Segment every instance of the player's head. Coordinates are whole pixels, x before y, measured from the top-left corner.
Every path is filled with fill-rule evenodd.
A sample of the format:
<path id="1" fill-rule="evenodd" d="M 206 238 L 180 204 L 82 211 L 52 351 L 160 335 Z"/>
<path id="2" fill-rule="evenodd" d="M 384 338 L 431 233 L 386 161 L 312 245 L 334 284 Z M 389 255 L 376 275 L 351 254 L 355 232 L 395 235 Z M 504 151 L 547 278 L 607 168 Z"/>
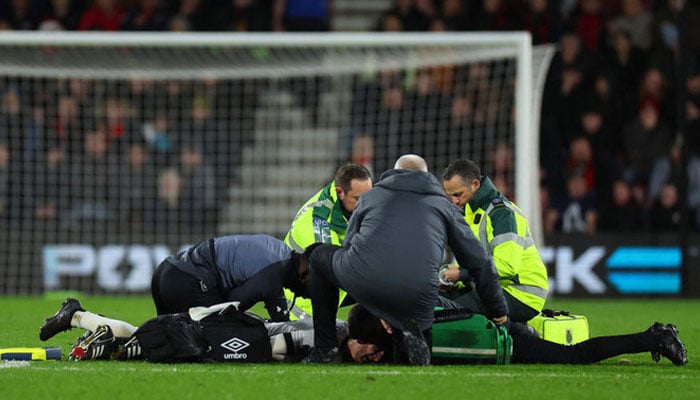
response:
<path id="1" fill-rule="evenodd" d="M 414 170 L 419 171 L 428 172 L 427 162 L 421 157 L 415 154 L 405 154 L 398 158 L 394 165 L 394 169 L 409 170 Z"/>
<path id="2" fill-rule="evenodd" d="M 480 186 L 481 173 L 480 169 L 472 160 L 461 159 L 453 162 L 446 167 L 442 175 L 443 188 L 447 196 L 453 204 L 457 205 L 460 209 L 464 209 L 465 205 L 471 200 Z"/>
<path id="3" fill-rule="evenodd" d="M 392 336 L 382 324 L 380 318 L 376 316 L 364 307 L 358 304 L 353 307 L 348 314 L 349 343 L 348 344 L 350 356 L 355 362 L 364 363 L 390 362 L 393 358 L 393 340 Z"/>
<path id="4" fill-rule="evenodd" d="M 336 187 L 336 194 L 344 211 L 349 214 L 354 210 L 361 195 L 372 188 L 372 181 L 371 174 L 367 168 L 361 165 L 352 163 L 349 163 L 340 167 L 336 172 L 334 180 Z"/>

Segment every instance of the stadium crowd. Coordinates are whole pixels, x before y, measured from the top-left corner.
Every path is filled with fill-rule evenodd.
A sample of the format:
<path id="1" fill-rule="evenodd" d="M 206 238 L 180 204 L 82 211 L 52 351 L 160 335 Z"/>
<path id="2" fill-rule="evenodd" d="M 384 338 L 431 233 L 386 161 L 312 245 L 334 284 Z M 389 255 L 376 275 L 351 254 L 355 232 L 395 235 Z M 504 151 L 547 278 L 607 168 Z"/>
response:
<path id="1" fill-rule="evenodd" d="M 545 86 L 541 116 L 541 189 L 545 232 L 590 233 L 601 231 L 676 230 L 687 220 L 697 230 L 700 222 L 700 0 L 395 0 L 376 22 L 376 31 L 531 31 L 534 44 L 555 43 L 558 47 Z M 167 221 L 201 232 L 215 232 L 216 212 L 225 201 L 226 189 L 236 183 L 235 171 L 251 130 L 248 114 L 254 102 L 242 102 L 244 82 L 173 82 L 58 80 L 22 85 L 7 77 L 0 79 L 0 208 L 6 224 L 61 224 L 65 229 L 86 222 L 138 222 L 138 229 L 172 230 Z M 414 86 L 407 88 L 402 77 L 388 73 L 356 84 L 351 121 L 352 147 L 348 157 L 381 172 L 396 155 L 422 149 L 436 174 L 452 160 L 440 155 L 441 143 L 448 143 L 482 164 L 502 192 L 512 198 L 507 176 L 513 167 L 512 143 L 493 143 L 488 154 L 471 154 L 475 143 L 491 140 L 490 127 L 505 114 L 509 120 L 513 106 L 505 102 L 483 101 L 484 93 L 494 93 L 488 86 L 498 67 L 479 63 L 462 70 L 434 69 L 417 71 Z M 29 30 L 178 31 L 320 31 L 332 29 L 333 1 L 232 0 L 130 1 L 106 0 L 13 0 L 0 3 L 0 29 Z M 510 87 L 506 81 L 494 91 L 501 94 Z M 118 183 L 112 179 L 115 165 L 120 167 Z M 399 146 L 390 147 L 391 135 L 397 135 Z M 143 106 L 160 102 L 179 102 L 158 107 Z M 380 98 L 367 99 L 370 93 L 381 93 Z M 468 132 L 479 132 L 480 137 L 468 138 Z M 69 210 L 59 219 L 59 210 Z"/>

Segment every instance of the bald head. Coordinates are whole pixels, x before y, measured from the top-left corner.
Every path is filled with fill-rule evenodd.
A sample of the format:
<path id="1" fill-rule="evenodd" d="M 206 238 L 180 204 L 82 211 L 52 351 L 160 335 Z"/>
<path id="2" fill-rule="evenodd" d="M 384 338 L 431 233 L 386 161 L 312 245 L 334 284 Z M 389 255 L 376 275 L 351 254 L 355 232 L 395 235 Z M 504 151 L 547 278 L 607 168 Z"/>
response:
<path id="1" fill-rule="evenodd" d="M 413 154 L 407 154 L 398 158 L 394 166 L 394 169 L 409 170 L 415 170 L 419 171 L 428 172 L 427 164 L 423 158 L 417 155 Z"/>

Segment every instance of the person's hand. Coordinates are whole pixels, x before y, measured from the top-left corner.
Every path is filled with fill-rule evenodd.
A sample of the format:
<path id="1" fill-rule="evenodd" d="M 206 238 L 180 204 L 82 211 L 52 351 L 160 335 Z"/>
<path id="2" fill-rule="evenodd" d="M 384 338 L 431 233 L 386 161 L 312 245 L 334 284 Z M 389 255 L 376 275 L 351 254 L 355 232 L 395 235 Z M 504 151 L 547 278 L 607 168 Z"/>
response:
<path id="1" fill-rule="evenodd" d="M 507 322 L 508 318 L 505 314 L 504 316 L 496 317 L 492 318 L 492 321 L 498 325 L 500 326 L 506 322 Z"/>
<path id="2" fill-rule="evenodd" d="M 384 351 L 378 349 L 377 345 L 366 343 L 361 343 L 355 339 L 348 339 L 347 344 L 348 350 L 353 360 L 357 363 L 378 363 L 382 358 L 384 354 Z"/>
<path id="3" fill-rule="evenodd" d="M 458 281 L 460 277 L 460 272 L 459 267 L 455 266 L 451 266 L 451 267 L 442 271 L 442 275 L 445 280 L 449 282 L 453 282 L 453 283 Z"/>

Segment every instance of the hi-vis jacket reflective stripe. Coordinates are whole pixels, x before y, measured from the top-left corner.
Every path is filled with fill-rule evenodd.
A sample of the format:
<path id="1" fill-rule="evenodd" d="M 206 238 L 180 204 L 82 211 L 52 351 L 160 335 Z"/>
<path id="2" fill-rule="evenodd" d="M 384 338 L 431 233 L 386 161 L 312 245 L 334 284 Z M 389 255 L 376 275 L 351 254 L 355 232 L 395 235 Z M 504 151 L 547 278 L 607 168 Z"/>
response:
<path id="1" fill-rule="evenodd" d="M 334 180 L 309 199 L 298 211 L 284 239 L 285 244 L 293 250 L 302 254 L 306 248 L 315 243 L 322 243 L 338 245 L 342 245 L 344 240 L 348 222 L 343 212 L 337 194 Z M 291 315 L 301 319 L 312 314 L 311 299 L 297 298 L 291 311 Z M 289 289 L 285 289 L 285 294 L 288 300 L 290 306 L 295 295 Z M 346 293 L 340 290 L 340 302 L 345 298 Z"/>
<path id="2" fill-rule="evenodd" d="M 491 180 L 487 177 L 482 177 L 481 186 L 472 199 L 465 207 L 465 219 L 478 239 L 483 243 L 493 258 L 498 273 L 501 286 L 514 297 L 535 310 L 541 311 L 544 305 L 548 291 L 548 279 L 546 267 L 540 257 L 530 232 L 528 222 L 521 209 L 497 191 Z"/>

